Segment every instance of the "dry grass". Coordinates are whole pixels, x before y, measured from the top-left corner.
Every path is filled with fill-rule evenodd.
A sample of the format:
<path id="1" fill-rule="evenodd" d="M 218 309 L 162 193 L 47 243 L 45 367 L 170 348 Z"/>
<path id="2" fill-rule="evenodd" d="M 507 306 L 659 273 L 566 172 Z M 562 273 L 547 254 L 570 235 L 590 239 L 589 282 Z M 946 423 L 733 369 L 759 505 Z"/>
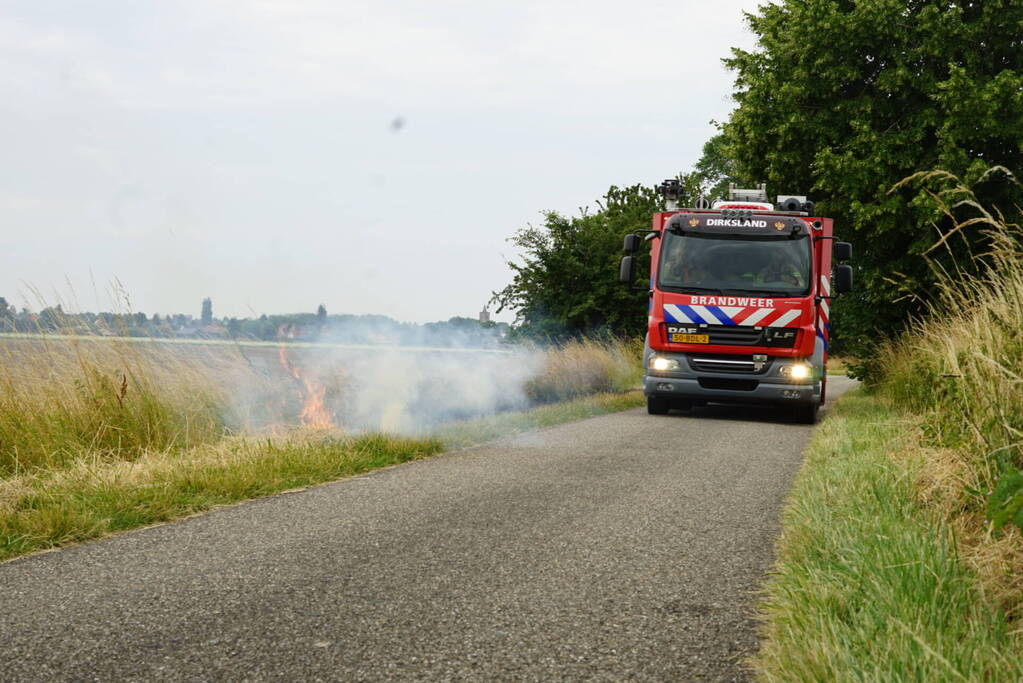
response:
<path id="1" fill-rule="evenodd" d="M 845 357 L 830 355 L 829 354 L 827 362 L 827 374 L 832 375 L 848 375 L 848 370 L 847 361 Z"/>
<path id="2" fill-rule="evenodd" d="M 225 433 L 223 398 L 212 377 L 180 354 L 165 353 L 156 364 L 134 345 L 121 343 L 93 343 L 65 339 L 12 341 L 0 345 L 0 476 L 41 469 L 57 468 L 86 454 L 98 458 L 130 460 L 146 450 L 183 448 L 219 440 Z"/>
<path id="3" fill-rule="evenodd" d="M 957 542 L 959 560 L 978 577 L 978 587 L 982 602 L 1001 612 L 1014 624 L 1018 625 L 1023 613 L 1023 599 L 1020 594 L 1020 588 L 1023 584 L 1023 537 L 1018 528 L 1008 527 L 995 534 L 981 514 L 961 514 L 949 521 Z"/>
<path id="4" fill-rule="evenodd" d="M 925 433 L 918 423 L 906 429 L 913 441 L 891 453 L 892 457 L 907 458 L 918 463 L 915 491 L 919 505 L 943 523 L 951 532 L 956 541 L 957 557 L 978 577 L 978 585 L 983 601 L 1003 613 L 1012 621 L 1023 617 L 1023 539 L 1018 528 L 1009 526 L 995 532 L 986 517 L 974 509 L 972 491 L 978 491 L 981 481 L 970 456 L 962 450 L 925 446 Z"/>
<path id="5" fill-rule="evenodd" d="M 977 203 L 971 192 L 948 174 L 927 174 L 922 179 L 946 183 L 946 189 L 934 197 L 956 226 L 938 244 L 948 249 L 950 235 L 969 229 L 981 230 L 989 248 L 973 258 L 981 277 L 971 278 L 957 272 L 943 272 L 929 316 L 912 327 L 904 337 L 882 349 L 880 392 L 894 404 L 921 415 L 919 447 L 924 463 L 919 483 L 922 500 L 954 527 L 963 558 L 982 577 L 985 595 L 1016 617 L 1023 616 L 1023 547 L 1019 527 L 1023 514 L 998 529 L 988 521 L 1020 500 L 1023 489 L 1012 491 L 998 485 L 1023 468 L 1023 230 Z M 972 214 L 967 218 L 958 217 L 964 209 Z"/>
<path id="6" fill-rule="evenodd" d="M 602 341 L 585 340 L 572 341 L 547 351 L 542 371 L 525 385 L 527 395 L 533 402 L 546 403 L 574 398 L 594 393 L 631 390 L 641 385 L 642 371 L 642 342 L 613 340 Z"/>
<path id="7" fill-rule="evenodd" d="M 0 339 L 0 478 L 33 471 L 57 469 L 84 457 L 131 461 L 144 452 L 187 449 L 203 443 L 213 443 L 230 434 L 247 433 L 270 425 L 296 423 L 301 409 L 302 387 L 278 362 L 276 349 L 247 349 L 225 345 L 140 344 L 129 341 L 65 336 Z M 629 390 L 639 384 L 641 350 L 637 344 L 612 340 L 606 342 L 578 341 L 554 348 L 533 350 L 542 357 L 542 368 L 522 387 L 532 403 L 550 403 L 597 393 Z M 333 355 L 328 362 L 311 359 L 311 374 L 321 386 L 339 424 L 345 424 L 344 411 L 358 399 L 346 394 L 344 359 Z"/>
<path id="8" fill-rule="evenodd" d="M 957 221 L 952 233 L 972 227 L 982 230 L 990 248 L 974 258 L 982 274 L 974 279 L 959 273 L 943 272 L 928 318 L 914 325 L 907 335 L 885 348 L 880 358 L 883 390 L 888 397 L 926 416 L 935 440 L 963 449 L 972 455 L 972 465 L 982 476 L 980 482 L 990 484 L 999 474 L 999 460 L 1023 467 L 1023 350 L 1023 232 L 1018 225 L 1011 224 L 977 204 L 970 191 L 956 183 L 939 197 L 973 208 L 977 216 Z M 942 202 L 943 209 L 954 219 L 951 207 Z"/>

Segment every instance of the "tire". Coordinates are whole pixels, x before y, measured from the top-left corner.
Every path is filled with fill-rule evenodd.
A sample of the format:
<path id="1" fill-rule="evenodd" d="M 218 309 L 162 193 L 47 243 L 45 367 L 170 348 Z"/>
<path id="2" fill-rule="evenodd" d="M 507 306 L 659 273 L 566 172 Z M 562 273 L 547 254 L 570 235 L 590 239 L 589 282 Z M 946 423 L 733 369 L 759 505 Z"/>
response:
<path id="1" fill-rule="evenodd" d="M 803 424 L 816 424 L 820 405 L 818 401 L 811 404 L 798 405 L 794 409 L 794 416 L 797 422 Z"/>
<path id="2" fill-rule="evenodd" d="M 669 405 L 666 399 L 654 396 L 647 396 L 647 410 L 649 415 L 666 415 L 669 411 Z"/>

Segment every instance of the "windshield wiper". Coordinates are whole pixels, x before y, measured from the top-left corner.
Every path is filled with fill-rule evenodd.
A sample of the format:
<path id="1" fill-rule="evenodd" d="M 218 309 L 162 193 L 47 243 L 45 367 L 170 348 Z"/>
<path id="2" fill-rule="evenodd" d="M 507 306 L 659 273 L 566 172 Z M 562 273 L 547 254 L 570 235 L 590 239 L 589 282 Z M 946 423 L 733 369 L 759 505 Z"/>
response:
<path id="1" fill-rule="evenodd" d="M 671 288 L 671 289 L 683 292 L 707 292 L 719 295 L 725 293 L 720 288 L 715 288 L 692 286 L 676 286 Z"/>
<path id="2" fill-rule="evenodd" d="M 786 290 L 782 291 L 778 290 L 744 289 L 740 289 L 726 288 L 723 293 L 732 294 L 751 294 L 772 297 L 790 297 L 805 296 L 803 292 L 793 292 Z"/>

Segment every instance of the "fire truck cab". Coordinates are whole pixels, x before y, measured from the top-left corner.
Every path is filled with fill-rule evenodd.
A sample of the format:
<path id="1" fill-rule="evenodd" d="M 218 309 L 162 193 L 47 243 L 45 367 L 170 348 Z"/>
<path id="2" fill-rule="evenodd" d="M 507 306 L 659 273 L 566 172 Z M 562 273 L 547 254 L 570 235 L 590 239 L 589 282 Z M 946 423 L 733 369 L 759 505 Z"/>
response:
<path id="1" fill-rule="evenodd" d="M 765 185 L 755 189 L 730 188 L 728 198 L 703 207 L 678 208 L 679 181 L 670 179 L 661 185 L 667 209 L 653 215 L 651 228 L 626 235 L 619 279 L 628 285 L 635 281 L 636 258 L 644 237 L 651 245 L 648 322 L 644 356 L 644 390 L 649 414 L 666 414 L 671 408 L 684 409 L 709 403 L 770 404 L 785 406 L 800 422 L 813 423 L 826 396 L 830 303 L 832 296 L 852 289 L 852 268 L 848 265 L 832 266 L 832 260 L 851 259 L 851 244 L 834 240 L 832 219 L 813 216 L 813 203 L 801 196 L 779 196 L 775 204 L 768 202 Z"/>

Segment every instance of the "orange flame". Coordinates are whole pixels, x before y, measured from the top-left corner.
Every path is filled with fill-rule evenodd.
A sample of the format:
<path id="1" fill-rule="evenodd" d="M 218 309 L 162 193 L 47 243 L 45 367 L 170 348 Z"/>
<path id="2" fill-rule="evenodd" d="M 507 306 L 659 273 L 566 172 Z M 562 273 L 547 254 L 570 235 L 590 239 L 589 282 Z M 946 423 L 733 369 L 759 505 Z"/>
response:
<path id="1" fill-rule="evenodd" d="M 303 400 L 303 406 L 299 416 L 303 425 L 317 429 L 333 429 L 335 425 L 330 412 L 327 408 L 324 401 L 326 390 L 324 386 L 311 377 L 304 376 L 288 357 L 286 347 L 282 344 L 279 348 L 279 359 L 281 366 L 297 381 Z"/>

